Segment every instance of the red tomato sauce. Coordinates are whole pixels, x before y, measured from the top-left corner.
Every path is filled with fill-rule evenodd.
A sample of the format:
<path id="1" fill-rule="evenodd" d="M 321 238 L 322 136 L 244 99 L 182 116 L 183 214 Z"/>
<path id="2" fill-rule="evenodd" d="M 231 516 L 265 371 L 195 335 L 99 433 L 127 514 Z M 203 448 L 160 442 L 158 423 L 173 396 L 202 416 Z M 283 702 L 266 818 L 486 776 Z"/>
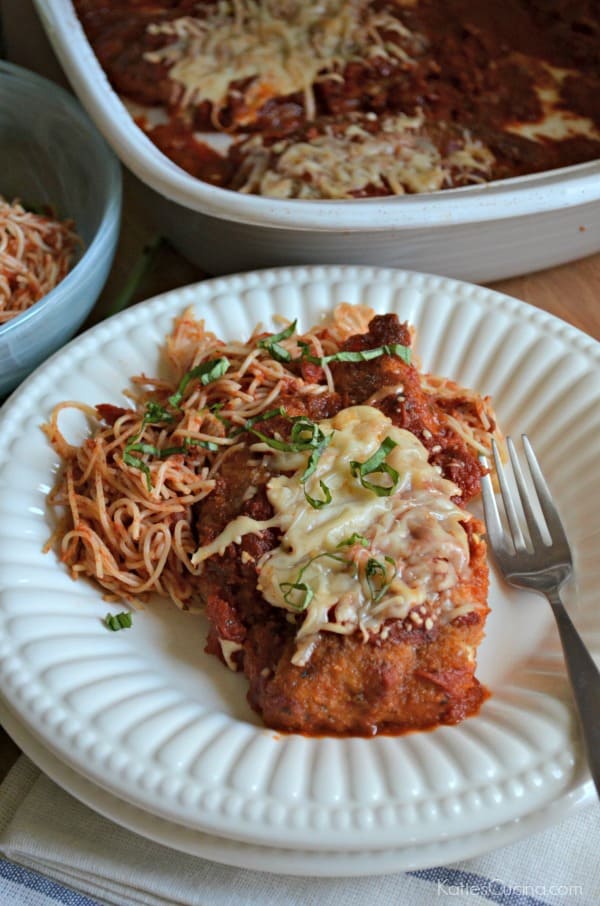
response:
<path id="1" fill-rule="evenodd" d="M 374 115 L 374 130 L 379 116 L 424 113 L 428 138 L 444 153 L 465 132 L 491 150 L 495 160 L 488 178 L 499 179 L 568 166 L 600 157 L 600 3 L 596 0 L 446 0 L 421 0 L 413 4 L 373 0 L 371 7 L 394 15 L 409 31 L 424 36 L 424 47 L 408 67 L 398 59 L 374 56 L 367 62 L 348 62 L 337 78 L 320 80 L 314 84 L 315 115 L 308 120 L 301 92 L 268 99 L 244 126 L 244 83 L 233 83 L 218 116 L 219 129 L 235 136 L 260 133 L 268 148 L 282 138 L 310 142 L 326 122 L 343 131 L 352 115 Z M 235 145 L 227 152 L 219 154 L 198 138 L 198 132 L 215 131 L 212 104 L 206 101 L 181 109 L 181 88 L 170 78 L 168 65 L 149 61 L 144 55 L 172 42 L 174 37 L 152 33 L 148 26 L 213 11 L 215 0 L 123 0 L 109 4 L 104 0 L 75 0 L 76 9 L 89 39 L 114 88 L 121 96 L 138 103 L 167 109 L 170 120 L 155 127 L 144 117 L 138 122 L 165 155 L 195 177 L 217 186 L 235 187 L 234 175 L 242 164 L 245 152 Z M 590 121 L 588 134 L 566 134 L 557 139 L 526 137 L 511 130 L 515 124 L 539 124 L 544 115 L 539 93 L 548 77 L 547 66 L 566 72 L 557 81 L 557 107 Z M 386 186 L 358 185 L 348 194 L 355 197 L 387 194 Z"/>

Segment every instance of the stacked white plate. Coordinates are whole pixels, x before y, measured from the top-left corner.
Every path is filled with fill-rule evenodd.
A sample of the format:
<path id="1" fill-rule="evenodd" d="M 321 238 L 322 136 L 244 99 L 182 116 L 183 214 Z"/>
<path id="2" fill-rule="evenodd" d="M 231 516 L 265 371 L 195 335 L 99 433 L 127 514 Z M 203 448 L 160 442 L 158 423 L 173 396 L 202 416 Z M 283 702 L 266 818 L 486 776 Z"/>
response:
<path id="1" fill-rule="evenodd" d="M 377 874 L 456 861 L 511 842 L 558 819 L 593 797 L 550 609 L 543 599 L 509 589 L 492 570 L 488 634 L 480 650 L 478 675 L 492 693 L 479 714 L 455 727 L 395 737 L 332 739 L 279 734 L 265 728 L 246 703 L 244 680 L 204 653 L 206 621 L 160 602 L 135 615 L 131 631 L 109 634 L 101 622 L 108 608 L 98 589 L 84 581 L 73 582 L 54 554 L 41 552 L 52 526 L 45 501 L 59 463 L 39 427 L 59 400 L 121 403 L 131 375 L 158 371 L 160 348 L 176 316 L 190 305 L 220 337 L 245 339 L 259 321 L 272 330 L 275 313 L 297 319 L 302 330 L 339 302 L 365 302 L 378 311 L 393 311 L 417 328 L 417 352 L 424 367 L 491 395 L 504 433 L 530 435 L 566 525 L 575 558 L 576 582 L 566 591 L 573 617 L 593 653 L 600 654 L 600 617 L 595 594 L 600 578 L 596 516 L 600 503 L 600 476 L 596 467 L 600 443 L 600 345 L 574 328 L 519 301 L 475 286 L 425 274 L 357 267 L 302 267 L 264 271 L 209 281 L 152 299 L 94 328 L 56 354 L 13 395 L 0 414 L 0 666 L 2 715 L 6 728 L 39 766 L 72 794 L 120 824 L 177 849 L 229 864 L 277 872 L 328 876 Z M 72 439 L 83 437 L 87 426 L 69 411 L 61 425 Z"/>

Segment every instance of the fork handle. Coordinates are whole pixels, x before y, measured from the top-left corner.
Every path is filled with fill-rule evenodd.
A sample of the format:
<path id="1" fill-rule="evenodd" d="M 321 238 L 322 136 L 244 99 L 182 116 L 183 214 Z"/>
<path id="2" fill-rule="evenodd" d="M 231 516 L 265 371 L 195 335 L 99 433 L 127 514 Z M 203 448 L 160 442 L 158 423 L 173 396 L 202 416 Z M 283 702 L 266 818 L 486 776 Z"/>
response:
<path id="1" fill-rule="evenodd" d="M 579 718 L 589 767 L 597 792 L 600 797 L 600 672 L 571 620 L 557 591 L 547 591 L 546 595 L 551 605 L 557 623 L 566 665 Z"/>

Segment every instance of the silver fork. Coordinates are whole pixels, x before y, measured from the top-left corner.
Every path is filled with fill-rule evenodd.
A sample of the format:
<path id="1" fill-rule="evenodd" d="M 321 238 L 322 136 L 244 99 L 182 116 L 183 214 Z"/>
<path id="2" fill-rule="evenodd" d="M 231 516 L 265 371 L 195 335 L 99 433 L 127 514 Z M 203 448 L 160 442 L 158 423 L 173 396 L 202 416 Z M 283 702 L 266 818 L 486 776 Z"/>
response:
<path id="1" fill-rule="evenodd" d="M 527 436 L 523 435 L 522 440 L 531 480 L 548 535 L 544 537 L 543 527 L 536 513 L 535 501 L 528 488 L 512 439 L 507 437 L 507 447 L 527 532 L 523 531 L 496 442 L 492 441 L 495 467 L 508 528 L 505 530 L 489 473 L 482 480 L 482 492 L 488 540 L 504 578 L 512 585 L 536 591 L 546 596 L 551 605 L 557 624 L 592 778 L 600 796 L 600 673 L 564 607 L 559 591 L 572 572 L 572 557 L 567 538 L 547 484 Z"/>

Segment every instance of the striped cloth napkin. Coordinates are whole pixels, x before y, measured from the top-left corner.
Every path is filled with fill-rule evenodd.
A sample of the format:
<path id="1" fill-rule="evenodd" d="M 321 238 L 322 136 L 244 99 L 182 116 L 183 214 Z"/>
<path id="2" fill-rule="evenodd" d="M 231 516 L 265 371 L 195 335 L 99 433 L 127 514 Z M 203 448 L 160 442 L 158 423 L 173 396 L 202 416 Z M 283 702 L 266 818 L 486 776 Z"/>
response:
<path id="1" fill-rule="evenodd" d="M 476 859 L 435 868 L 378 877 L 346 879 L 316 879 L 274 875 L 229 867 L 180 853 L 127 831 L 87 808 L 48 779 L 23 755 L 0 787 L 0 883 L 0 905 L 5 906 L 139 906 L 332 906 L 403 906 L 407 904 L 422 906 L 465 903 L 474 906 L 493 903 L 505 906 L 597 906 L 600 902 L 600 805 L 593 804 L 550 829 Z"/>

